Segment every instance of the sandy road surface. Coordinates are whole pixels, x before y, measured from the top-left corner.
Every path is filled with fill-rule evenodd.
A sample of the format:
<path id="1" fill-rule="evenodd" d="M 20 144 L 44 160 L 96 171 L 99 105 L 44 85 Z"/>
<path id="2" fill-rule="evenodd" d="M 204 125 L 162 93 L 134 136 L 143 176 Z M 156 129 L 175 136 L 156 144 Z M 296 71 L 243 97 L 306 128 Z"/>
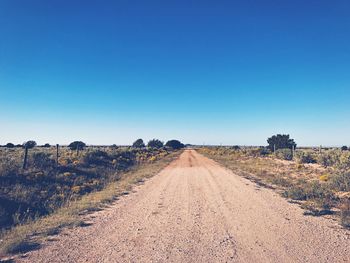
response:
<path id="1" fill-rule="evenodd" d="M 20 260 L 27 262 L 350 262 L 350 235 L 339 227 L 335 222 L 322 218 L 304 216 L 301 209 L 296 205 L 292 205 L 271 190 L 259 188 L 253 183 L 234 174 L 193 150 L 186 150 L 181 156 L 160 173 L 141 186 L 135 187 L 135 192 L 122 198 L 111 207 L 103 211 L 94 214 L 88 218 L 93 224 L 88 227 L 66 230 L 57 236 L 57 240 L 44 244 L 42 249 L 31 252 L 28 257 Z"/>

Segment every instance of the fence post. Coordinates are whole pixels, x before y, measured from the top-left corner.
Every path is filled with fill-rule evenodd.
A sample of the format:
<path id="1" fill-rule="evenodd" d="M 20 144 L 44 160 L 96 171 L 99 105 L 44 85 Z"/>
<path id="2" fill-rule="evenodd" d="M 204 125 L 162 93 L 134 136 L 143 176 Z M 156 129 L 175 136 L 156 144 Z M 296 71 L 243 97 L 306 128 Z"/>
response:
<path id="1" fill-rule="evenodd" d="M 23 169 L 26 169 L 27 163 L 28 150 L 28 146 L 25 146 L 25 151 L 23 163 Z"/>
<path id="2" fill-rule="evenodd" d="M 59 144 L 56 144 L 56 164 L 58 167 L 59 163 Z"/>

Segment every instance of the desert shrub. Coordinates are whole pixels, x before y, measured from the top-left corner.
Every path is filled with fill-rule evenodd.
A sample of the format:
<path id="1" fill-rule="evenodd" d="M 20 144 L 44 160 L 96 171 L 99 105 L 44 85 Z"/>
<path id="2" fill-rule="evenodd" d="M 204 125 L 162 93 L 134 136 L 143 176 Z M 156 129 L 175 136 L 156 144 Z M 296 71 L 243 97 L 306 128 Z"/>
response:
<path id="1" fill-rule="evenodd" d="M 45 144 L 41 147 L 43 147 L 48 148 L 52 146 L 48 143 Z"/>
<path id="2" fill-rule="evenodd" d="M 280 135 L 282 134 L 276 134 L 278 135 L 273 135 L 273 136 L 267 139 L 268 144 L 268 148 L 272 151 L 280 149 L 286 149 L 284 148 L 292 149 L 293 147 L 295 148 L 297 144 L 295 143 L 293 139 L 290 138 L 290 135 L 284 135 L 286 134 Z"/>
<path id="3" fill-rule="evenodd" d="M 8 224 L 8 223 L 10 216 L 7 210 L 0 204 L 0 226 L 3 225 Z"/>
<path id="4" fill-rule="evenodd" d="M 283 195 L 286 197 L 297 200 L 321 199 L 326 199 L 328 200 L 333 199 L 333 194 L 329 187 L 327 185 L 319 183 L 318 181 L 313 181 L 302 185 L 295 185 L 286 190 Z"/>
<path id="5" fill-rule="evenodd" d="M 331 167 L 331 166 L 344 170 L 350 169 L 350 152 L 348 151 L 342 151 L 338 149 L 339 150 L 329 150 L 318 154 L 317 157 L 317 163 L 324 166 L 325 167 Z"/>
<path id="6" fill-rule="evenodd" d="M 259 148 L 260 154 L 260 155 L 265 156 L 271 154 L 271 150 L 270 152 L 269 148 L 265 147 L 261 147 Z"/>
<path id="7" fill-rule="evenodd" d="M 109 165 L 109 163 L 112 159 L 105 151 L 97 150 L 96 151 L 88 152 L 83 158 L 83 163 L 86 165 Z"/>
<path id="8" fill-rule="evenodd" d="M 151 148 L 155 148 L 158 149 L 163 147 L 163 142 L 157 139 L 153 139 L 149 141 L 147 145 L 147 146 Z"/>
<path id="9" fill-rule="evenodd" d="M 303 188 L 299 186 L 293 186 L 291 187 L 285 191 L 284 190 L 283 196 L 287 198 L 290 198 L 296 200 L 306 200 L 307 198 L 307 196 Z"/>
<path id="10" fill-rule="evenodd" d="M 277 149 L 275 153 L 277 158 L 284 160 L 292 160 L 293 158 L 292 152 L 291 149 Z"/>
<path id="11" fill-rule="evenodd" d="M 38 153 L 33 153 L 31 157 L 32 161 L 30 162 L 33 167 L 41 169 L 50 169 L 54 167 L 55 165 L 55 161 L 49 157 L 51 157 L 51 154 L 40 152 L 36 152 Z"/>
<path id="12" fill-rule="evenodd" d="M 306 215 L 320 216 L 324 215 L 329 214 L 332 212 L 330 210 L 332 206 L 332 200 L 328 198 L 317 198 L 319 199 L 311 200 L 310 200 L 306 202 L 301 205 L 302 208 L 308 210 L 303 214 Z"/>
<path id="13" fill-rule="evenodd" d="M 327 199 L 333 197 L 333 194 L 328 185 L 324 184 L 321 184 L 321 183 L 317 181 L 313 181 L 309 183 L 305 187 L 308 200 L 309 199 L 313 198 L 314 199 L 321 199 L 325 198 Z"/>
<path id="14" fill-rule="evenodd" d="M 230 147 L 232 150 L 240 150 L 241 149 L 238 145 L 235 145 Z"/>
<path id="15" fill-rule="evenodd" d="M 13 148 L 16 146 L 12 143 L 8 143 L 4 146 L 7 148 Z"/>
<path id="16" fill-rule="evenodd" d="M 342 151 L 346 151 L 350 149 L 346 146 L 342 146 L 341 149 Z"/>
<path id="17" fill-rule="evenodd" d="M 166 146 L 173 149 L 180 149 L 185 147 L 185 145 L 179 141 L 177 140 L 170 140 L 164 145 Z"/>
<path id="18" fill-rule="evenodd" d="M 248 149 L 244 149 L 242 152 L 244 153 L 244 155 L 252 157 L 259 157 L 261 156 L 261 152 L 259 148 L 246 148 Z"/>
<path id="19" fill-rule="evenodd" d="M 71 143 L 67 146 L 72 150 L 83 150 L 86 146 L 86 144 L 84 142 L 80 141 L 75 141 Z"/>
<path id="20" fill-rule="evenodd" d="M 141 139 L 137 139 L 132 145 L 132 147 L 137 148 L 141 148 L 145 147 L 144 141 Z"/>
<path id="21" fill-rule="evenodd" d="M 337 191 L 346 191 L 344 192 L 350 191 L 350 172 L 344 172 L 338 171 L 338 173 L 330 177 L 329 182 L 331 187 Z"/>
<path id="22" fill-rule="evenodd" d="M 298 163 L 316 163 L 316 157 L 311 153 L 310 152 L 298 151 L 295 156 Z"/>
<path id="23" fill-rule="evenodd" d="M 345 170 L 350 169 L 350 152 L 346 151 L 348 152 L 343 152 L 340 154 L 338 159 L 336 160 L 339 161 L 335 164 L 338 169 Z"/>
<path id="24" fill-rule="evenodd" d="M 127 169 L 134 164 L 135 164 L 136 158 L 136 156 L 134 152 L 130 151 L 123 151 L 125 152 L 121 152 L 118 154 L 113 156 L 113 159 L 117 161 L 115 163 L 114 165 L 115 169 L 121 170 L 125 170 Z"/>
<path id="25" fill-rule="evenodd" d="M 37 144 L 35 141 L 31 140 L 29 141 L 28 141 L 24 143 L 23 144 L 24 147 L 28 149 L 34 148 Z"/>
<path id="26" fill-rule="evenodd" d="M 318 153 L 317 159 L 317 163 L 325 167 L 333 166 L 337 163 L 339 163 L 339 155 L 337 152 L 333 151 L 325 151 L 327 152 L 323 152 L 319 154 Z"/>
<path id="27" fill-rule="evenodd" d="M 280 176 L 276 176 L 271 179 L 270 178 L 270 182 L 276 185 L 278 185 L 284 187 L 290 187 L 291 185 L 291 180 L 289 179 L 284 178 Z"/>
<path id="28" fill-rule="evenodd" d="M 6 156 L 4 156 L 0 158 L 0 176 L 6 176 L 15 175 L 19 173 L 19 170 L 21 166 L 20 163 L 13 158 Z"/>

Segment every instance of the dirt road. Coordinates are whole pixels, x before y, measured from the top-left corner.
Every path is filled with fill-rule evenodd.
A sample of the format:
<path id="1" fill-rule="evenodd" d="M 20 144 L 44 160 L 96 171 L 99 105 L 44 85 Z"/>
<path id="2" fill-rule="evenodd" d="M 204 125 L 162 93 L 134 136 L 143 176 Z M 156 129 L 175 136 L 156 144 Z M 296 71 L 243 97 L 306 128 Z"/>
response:
<path id="1" fill-rule="evenodd" d="M 44 244 L 43 248 L 33 252 L 20 261 L 29 262 L 260 262 L 350 262 L 350 235 L 333 221 L 318 217 L 303 216 L 303 212 L 298 206 L 289 203 L 271 190 L 260 188 L 255 184 L 234 174 L 193 150 L 186 150 L 180 157 L 159 174 L 149 180 L 143 185 L 136 187 L 134 193 L 123 197 L 110 208 L 94 214 L 88 219 L 93 224 L 87 227 L 63 231 L 54 241 Z"/>

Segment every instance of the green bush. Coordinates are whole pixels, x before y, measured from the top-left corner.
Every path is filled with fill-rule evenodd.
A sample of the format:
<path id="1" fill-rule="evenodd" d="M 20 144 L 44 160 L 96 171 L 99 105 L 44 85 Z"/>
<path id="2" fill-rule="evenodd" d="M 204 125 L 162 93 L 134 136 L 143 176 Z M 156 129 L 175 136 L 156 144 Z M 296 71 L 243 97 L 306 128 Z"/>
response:
<path id="1" fill-rule="evenodd" d="M 145 147 L 144 141 L 142 139 L 138 139 L 133 143 L 132 147 L 137 148 L 141 148 Z"/>
<path id="2" fill-rule="evenodd" d="M 290 149 L 277 149 L 275 153 L 277 158 L 279 159 L 286 160 L 291 160 L 293 159 L 292 150 Z"/>
<path id="3" fill-rule="evenodd" d="M 72 150 L 83 150 L 86 146 L 86 144 L 84 142 L 80 141 L 75 141 L 71 143 L 70 143 L 68 147 Z"/>
<path id="4" fill-rule="evenodd" d="M 149 141 L 147 145 L 147 146 L 151 148 L 155 148 L 158 149 L 163 147 L 163 142 L 157 139 L 153 139 Z"/>
<path id="5" fill-rule="evenodd" d="M 177 140 L 170 140 L 164 145 L 173 149 L 180 149 L 185 147 L 185 145 L 179 141 Z"/>
<path id="6" fill-rule="evenodd" d="M 342 151 L 346 151 L 350 149 L 346 146 L 342 146 L 341 149 Z"/>

